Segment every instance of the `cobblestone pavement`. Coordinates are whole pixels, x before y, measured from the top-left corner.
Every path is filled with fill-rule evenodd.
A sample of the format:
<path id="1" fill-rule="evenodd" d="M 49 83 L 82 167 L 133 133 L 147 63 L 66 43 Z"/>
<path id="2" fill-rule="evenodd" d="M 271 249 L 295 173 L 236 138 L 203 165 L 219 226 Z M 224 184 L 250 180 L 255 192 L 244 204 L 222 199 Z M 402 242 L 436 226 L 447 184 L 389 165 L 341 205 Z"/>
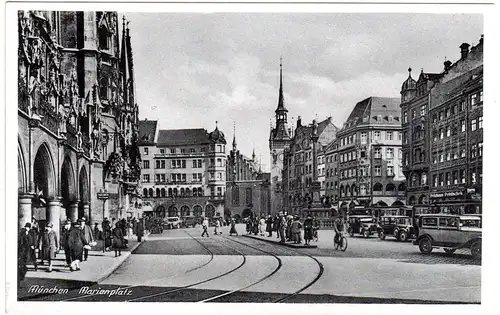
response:
<path id="1" fill-rule="evenodd" d="M 92 290 L 97 290 L 92 294 L 81 293 L 82 284 L 75 284 L 68 293 L 41 297 L 35 300 L 104 301 L 142 301 L 269 302 L 304 303 L 480 303 L 481 275 L 480 262 L 473 260 L 466 251 L 450 256 L 438 250 L 428 255 L 422 255 L 411 242 L 402 243 L 388 239 L 384 241 L 374 238 L 348 237 L 349 247 L 345 252 L 333 250 L 333 231 L 325 230 L 319 233 L 318 248 L 290 248 L 249 238 L 227 235 L 228 228 L 224 226 L 222 235 L 210 234 L 210 238 L 201 238 L 201 228 L 169 230 L 161 234 L 150 235 L 148 241 L 142 243 L 122 265 L 105 280 L 88 286 Z M 239 224 L 238 229 L 242 233 L 245 227 Z M 116 293 L 110 296 L 111 289 Z"/>

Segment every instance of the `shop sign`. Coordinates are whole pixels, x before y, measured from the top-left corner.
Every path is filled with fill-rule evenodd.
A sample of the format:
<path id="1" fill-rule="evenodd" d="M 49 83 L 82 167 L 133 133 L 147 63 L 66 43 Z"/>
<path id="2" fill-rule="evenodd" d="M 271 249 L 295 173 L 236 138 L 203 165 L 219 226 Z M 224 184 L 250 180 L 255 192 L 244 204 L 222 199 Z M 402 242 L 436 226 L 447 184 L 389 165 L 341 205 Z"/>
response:
<path id="1" fill-rule="evenodd" d="M 109 195 L 111 195 L 107 192 L 98 192 L 97 195 L 97 199 L 101 200 L 105 200 L 109 199 Z"/>
<path id="2" fill-rule="evenodd" d="M 435 198 L 452 197 L 462 196 L 464 195 L 464 191 L 450 191 L 452 192 L 436 193 L 432 193 L 430 194 L 430 198 Z"/>

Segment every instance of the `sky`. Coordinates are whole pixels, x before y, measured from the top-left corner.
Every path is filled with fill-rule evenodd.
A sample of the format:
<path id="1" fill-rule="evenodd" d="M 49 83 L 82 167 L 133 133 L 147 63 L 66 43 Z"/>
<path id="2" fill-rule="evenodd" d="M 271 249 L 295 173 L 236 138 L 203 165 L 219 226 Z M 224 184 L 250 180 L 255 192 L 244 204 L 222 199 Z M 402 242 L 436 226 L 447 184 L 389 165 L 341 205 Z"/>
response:
<path id="1" fill-rule="evenodd" d="M 283 84 L 285 105 L 288 110 L 288 126 L 295 126 L 297 117 L 301 116 L 303 124 L 309 124 L 314 119 L 322 120 L 330 116 L 336 126 L 341 127 L 356 103 L 370 96 L 399 97 L 401 85 L 408 76 L 408 68 L 412 67 L 412 78 L 417 79 L 422 68 L 427 72 L 442 73 L 444 60 L 457 61 L 460 57 L 460 45 L 465 42 L 475 46 L 483 33 L 483 17 L 479 14 L 417 14 L 260 13 L 123 13 L 130 22 L 129 26 L 134 58 L 137 99 L 140 119 L 158 120 L 161 129 L 206 128 L 210 133 L 217 126 L 225 134 L 229 151 L 235 126 L 238 149 L 249 158 L 254 147 L 257 158 L 261 157 L 263 171 L 270 170 L 269 140 L 270 124 L 275 124 L 274 113 L 278 103 L 280 57 L 283 57 Z"/>

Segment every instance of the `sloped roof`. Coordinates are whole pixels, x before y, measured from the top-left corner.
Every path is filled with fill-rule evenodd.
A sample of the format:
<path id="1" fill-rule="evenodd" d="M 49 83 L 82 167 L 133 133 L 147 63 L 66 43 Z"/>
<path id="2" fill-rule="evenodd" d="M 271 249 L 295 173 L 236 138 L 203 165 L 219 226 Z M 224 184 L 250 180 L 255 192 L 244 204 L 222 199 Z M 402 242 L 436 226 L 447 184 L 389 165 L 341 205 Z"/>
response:
<path id="1" fill-rule="evenodd" d="M 400 117 L 401 113 L 400 108 L 400 98 L 372 97 L 370 97 L 357 103 L 347 120 L 347 127 L 354 125 L 367 124 L 393 124 L 397 125 L 401 123 Z M 392 122 L 388 120 L 391 115 L 394 119 Z"/>
<path id="2" fill-rule="evenodd" d="M 178 129 L 174 130 L 160 130 L 159 133 L 157 143 L 158 146 L 171 146 L 194 145 L 209 144 L 209 135 L 205 129 Z"/>
<path id="3" fill-rule="evenodd" d="M 155 143 L 155 137 L 158 124 L 158 121 L 140 120 L 138 126 L 139 126 L 138 141 L 138 145 L 154 145 Z"/>

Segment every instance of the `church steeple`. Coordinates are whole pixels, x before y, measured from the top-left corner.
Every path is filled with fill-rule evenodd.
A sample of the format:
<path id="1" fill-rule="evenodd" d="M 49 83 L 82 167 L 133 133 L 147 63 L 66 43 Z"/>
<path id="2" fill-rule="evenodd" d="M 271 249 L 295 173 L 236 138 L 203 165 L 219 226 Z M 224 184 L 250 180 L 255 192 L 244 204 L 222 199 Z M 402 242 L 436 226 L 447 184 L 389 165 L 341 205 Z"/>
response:
<path id="1" fill-rule="evenodd" d="M 237 142 L 236 144 L 235 131 L 235 123 L 233 123 L 233 138 L 232 147 L 234 152 L 236 152 Z"/>
<path id="2" fill-rule="evenodd" d="M 255 151 L 255 147 L 253 147 L 252 160 L 253 161 L 255 162 L 255 156 L 256 158 Z"/>
<path id="3" fill-rule="evenodd" d="M 280 58 L 280 81 L 279 92 L 278 105 L 275 111 L 276 125 L 272 132 L 271 136 L 272 140 L 289 140 L 290 138 L 287 127 L 287 113 L 288 111 L 285 106 L 283 91 L 283 79 L 282 62 L 282 58 Z"/>

